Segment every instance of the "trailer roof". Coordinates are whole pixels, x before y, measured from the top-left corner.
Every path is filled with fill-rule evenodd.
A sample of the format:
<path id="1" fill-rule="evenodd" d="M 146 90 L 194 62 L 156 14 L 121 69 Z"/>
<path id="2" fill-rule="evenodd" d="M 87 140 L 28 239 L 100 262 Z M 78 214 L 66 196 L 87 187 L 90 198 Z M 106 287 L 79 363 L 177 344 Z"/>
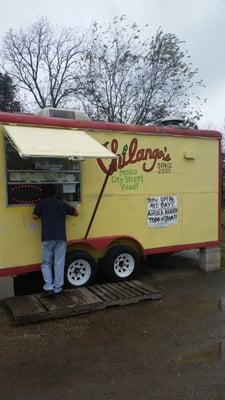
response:
<path id="1" fill-rule="evenodd" d="M 192 137 L 211 137 L 221 139 L 222 136 L 220 132 L 212 130 L 203 130 L 171 127 L 155 126 L 134 125 L 117 123 L 100 122 L 84 120 L 73 120 L 61 118 L 46 117 L 29 114 L 17 113 L 12 113 L 0 112 L 0 124 L 10 124 L 27 125 L 46 126 L 68 128 L 86 129 L 90 130 L 109 131 L 120 131 L 126 133 L 147 134 L 147 135 L 156 134 L 179 136 Z"/>

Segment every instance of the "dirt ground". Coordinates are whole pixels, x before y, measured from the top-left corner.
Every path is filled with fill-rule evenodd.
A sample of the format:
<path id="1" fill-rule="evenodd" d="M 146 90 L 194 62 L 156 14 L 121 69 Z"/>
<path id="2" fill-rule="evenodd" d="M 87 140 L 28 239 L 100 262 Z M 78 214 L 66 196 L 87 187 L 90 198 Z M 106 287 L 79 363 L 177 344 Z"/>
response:
<path id="1" fill-rule="evenodd" d="M 225 399 L 225 311 L 220 311 L 219 302 L 225 291 L 225 272 L 206 273 L 199 271 L 196 255 L 192 253 L 184 253 L 164 258 L 155 258 L 142 271 L 139 279 L 161 289 L 163 296 L 161 301 L 146 301 L 138 304 L 122 307 L 117 307 L 80 316 L 19 327 L 13 325 L 4 307 L 0 307 L 0 400 L 69 400 L 80 399 L 105 400 L 109 399 L 138 400 L 152 399 L 213 400 Z"/>

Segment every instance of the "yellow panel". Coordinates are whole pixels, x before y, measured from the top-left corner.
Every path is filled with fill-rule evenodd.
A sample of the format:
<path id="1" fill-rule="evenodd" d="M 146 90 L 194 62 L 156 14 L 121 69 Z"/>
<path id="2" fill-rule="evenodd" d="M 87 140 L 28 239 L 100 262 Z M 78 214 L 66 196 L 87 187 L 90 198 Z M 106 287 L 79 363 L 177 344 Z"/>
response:
<path id="1" fill-rule="evenodd" d="M 117 155 L 126 151 L 127 156 L 114 161 L 114 171 L 110 177 L 103 199 L 90 235 L 95 236 L 100 236 L 118 234 L 125 234 L 133 236 L 139 240 L 144 248 L 153 248 L 205 242 L 218 240 L 218 141 L 213 138 L 196 138 L 188 137 L 137 135 L 138 143 L 135 155 L 129 159 L 129 148 L 135 135 L 124 133 L 111 133 L 111 139 L 107 133 L 108 147 L 111 151 L 116 146 L 111 142 L 117 139 Z M 166 227 L 147 227 L 147 200 L 148 196 L 176 196 L 178 200 L 178 224 Z M 84 203 L 88 203 L 87 209 L 93 208 L 101 184 L 105 175 L 103 170 L 109 168 L 109 162 L 105 161 L 99 166 L 95 160 L 84 164 L 83 173 L 84 177 L 82 194 Z M 94 137 L 104 145 L 106 133 L 92 133 Z M 152 149 L 152 159 L 138 160 L 146 154 L 143 150 Z M 193 157 L 185 158 L 185 151 Z M 99 172 L 96 177 L 96 167 Z"/>

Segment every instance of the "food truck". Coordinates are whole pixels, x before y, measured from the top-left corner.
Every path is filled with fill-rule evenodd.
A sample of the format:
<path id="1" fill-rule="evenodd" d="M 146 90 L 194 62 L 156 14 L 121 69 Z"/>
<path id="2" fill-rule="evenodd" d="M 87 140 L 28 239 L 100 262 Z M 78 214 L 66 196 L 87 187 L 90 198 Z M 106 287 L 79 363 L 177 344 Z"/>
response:
<path id="1" fill-rule="evenodd" d="M 214 248 L 220 245 L 220 187 L 221 134 L 215 131 L 188 129 L 181 127 L 142 126 L 74 119 L 72 114 L 67 115 L 59 114 L 62 118 L 51 116 L 0 113 L 0 252 L 0 277 L 14 276 L 39 270 L 41 262 L 41 234 L 40 221 L 33 221 L 32 214 L 34 205 L 42 197 L 45 184 L 54 183 L 65 200 L 77 206 L 79 214 L 77 218 L 67 217 L 67 238 L 68 242 L 65 271 L 65 283 L 71 287 L 87 285 L 95 280 L 97 268 L 99 263 L 108 280 L 123 280 L 131 278 L 138 272 L 141 258 L 151 254 L 175 252 L 184 250 Z"/>

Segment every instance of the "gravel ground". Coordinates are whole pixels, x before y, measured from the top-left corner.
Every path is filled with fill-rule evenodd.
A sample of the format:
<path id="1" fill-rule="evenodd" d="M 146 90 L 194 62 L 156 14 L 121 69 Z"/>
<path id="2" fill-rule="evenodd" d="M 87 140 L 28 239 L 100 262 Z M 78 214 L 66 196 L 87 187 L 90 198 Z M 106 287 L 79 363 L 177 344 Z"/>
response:
<path id="1" fill-rule="evenodd" d="M 225 272 L 206 273 L 199 271 L 196 253 L 186 252 L 165 258 L 153 257 L 148 266 L 144 266 L 139 279 L 161 289 L 164 297 L 159 301 L 146 301 L 138 304 L 122 307 L 117 307 L 80 316 L 19 327 L 13 325 L 4 307 L 0 307 L 0 400 L 84 400 L 121 399 L 126 400 L 169 399 L 214 400 L 225 399 L 225 311 L 221 311 L 219 305 L 220 299 L 225 293 Z"/>

